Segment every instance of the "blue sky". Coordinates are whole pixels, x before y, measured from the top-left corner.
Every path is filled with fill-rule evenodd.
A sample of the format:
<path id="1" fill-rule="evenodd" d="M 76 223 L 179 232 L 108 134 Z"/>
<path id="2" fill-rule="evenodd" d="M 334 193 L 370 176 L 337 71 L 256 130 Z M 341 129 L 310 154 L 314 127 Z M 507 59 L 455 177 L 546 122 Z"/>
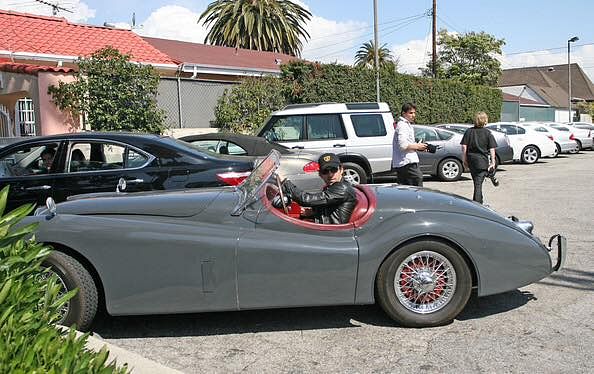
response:
<path id="1" fill-rule="evenodd" d="M 541 0 L 437 0 L 438 28 L 446 28 L 451 32 L 485 31 L 506 41 L 501 59 L 503 67 L 516 67 L 559 64 L 567 63 L 567 40 L 574 35 L 581 39 L 572 45 L 572 62 L 578 62 L 594 81 L 594 1 L 586 0 L 567 0 L 563 1 Z M 74 22 L 101 25 L 106 21 L 122 27 L 129 27 L 134 12 L 137 26 L 134 31 L 142 35 L 198 42 L 203 42 L 206 29 L 195 22 L 210 1 L 200 0 L 46 0 L 73 11 L 58 14 Z M 373 38 L 373 0 L 295 0 L 307 7 L 314 16 L 307 26 L 311 39 L 304 43 L 303 57 L 312 60 L 352 64 L 355 52 L 361 44 Z M 432 7 L 432 0 L 378 0 L 378 19 L 381 43 L 386 45 L 400 61 L 400 71 L 415 74 L 428 60 L 427 53 L 431 51 L 431 19 L 425 12 Z M 32 0 L 0 0 L 0 8 L 47 15 L 51 15 L 51 9 Z"/>

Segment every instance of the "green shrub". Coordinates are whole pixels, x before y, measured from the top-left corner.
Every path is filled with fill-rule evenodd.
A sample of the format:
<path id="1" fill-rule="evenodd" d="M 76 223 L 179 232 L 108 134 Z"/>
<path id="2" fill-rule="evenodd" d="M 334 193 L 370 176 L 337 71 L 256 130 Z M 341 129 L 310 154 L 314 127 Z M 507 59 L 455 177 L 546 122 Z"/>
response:
<path id="1" fill-rule="evenodd" d="M 233 132 L 250 134 L 255 132 L 260 124 L 262 124 L 272 111 L 279 109 L 287 104 L 286 96 L 288 95 L 289 87 L 284 81 L 276 78 L 265 77 L 263 78 L 249 78 L 245 80 L 239 85 L 231 89 L 227 89 L 223 95 L 219 100 L 215 113 L 216 118 L 215 125 L 223 130 Z"/>
<path id="2" fill-rule="evenodd" d="M 283 78 L 250 79 L 227 91 L 220 101 L 215 111 L 216 121 L 219 127 L 235 132 L 253 133 L 270 113 L 289 103 L 340 102 L 360 102 L 376 100 L 375 72 L 371 69 L 335 64 L 325 64 L 296 61 L 281 66 Z M 490 123 L 500 120 L 502 101 L 502 92 L 495 88 L 468 84 L 457 81 L 426 78 L 400 74 L 392 69 L 380 69 L 380 100 L 388 103 L 396 117 L 403 103 L 411 101 L 417 104 L 417 123 L 427 124 L 442 123 L 471 123 L 476 111 L 485 111 L 489 116 Z"/>
<path id="3" fill-rule="evenodd" d="M 4 212 L 9 187 L 4 187 L 0 193 L 0 373 L 96 373 L 127 372 L 127 366 L 117 368 L 115 363 L 105 364 L 109 353 L 104 349 L 97 353 L 86 350 L 84 346 L 87 340 L 88 334 L 77 337 L 74 328 L 64 333 L 53 324 L 60 320 L 59 310 L 74 294 L 76 290 L 65 293 L 55 275 L 50 276 L 41 266 L 43 259 L 51 252 L 48 247 L 29 239 L 36 228 L 36 223 L 25 226 L 17 224 L 35 208 L 32 204 L 22 206 L 6 214 Z"/>

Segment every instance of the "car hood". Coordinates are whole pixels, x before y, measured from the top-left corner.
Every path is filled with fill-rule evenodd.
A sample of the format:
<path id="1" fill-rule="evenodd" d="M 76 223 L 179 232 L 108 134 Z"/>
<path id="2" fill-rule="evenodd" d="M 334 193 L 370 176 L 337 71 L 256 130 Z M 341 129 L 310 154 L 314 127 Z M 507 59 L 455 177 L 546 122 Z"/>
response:
<path id="1" fill-rule="evenodd" d="M 106 193 L 82 195 L 70 200 L 57 204 L 57 214 L 96 215 L 144 215 L 178 217 L 187 217 L 195 215 L 207 208 L 223 191 L 233 191 L 235 187 L 218 187 L 214 188 L 203 188 L 169 191 L 155 191 L 132 193 Z"/>
<path id="2" fill-rule="evenodd" d="M 374 185 L 374 190 L 377 200 L 377 207 L 375 211 L 386 217 L 404 213 L 428 211 L 435 211 L 453 213 L 476 216 L 506 225 L 512 227 L 517 227 L 511 220 L 485 206 L 463 197 L 457 195 L 425 188 L 393 184 L 389 185 Z"/>

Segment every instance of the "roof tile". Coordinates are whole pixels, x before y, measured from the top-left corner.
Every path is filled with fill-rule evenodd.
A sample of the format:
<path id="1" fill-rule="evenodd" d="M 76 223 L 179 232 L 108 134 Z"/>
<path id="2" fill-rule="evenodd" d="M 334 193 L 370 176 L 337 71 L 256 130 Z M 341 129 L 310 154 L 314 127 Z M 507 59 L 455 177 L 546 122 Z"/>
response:
<path id="1" fill-rule="evenodd" d="M 171 58 L 151 45 L 138 35 L 129 30 L 118 29 L 71 23 L 63 18 L 50 17 L 0 10 L 0 50 L 7 50 L 13 52 L 24 52 L 39 53 L 66 56 L 89 56 L 96 51 L 107 46 L 111 46 L 126 54 L 130 54 L 133 61 L 157 64 L 177 64 Z"/>

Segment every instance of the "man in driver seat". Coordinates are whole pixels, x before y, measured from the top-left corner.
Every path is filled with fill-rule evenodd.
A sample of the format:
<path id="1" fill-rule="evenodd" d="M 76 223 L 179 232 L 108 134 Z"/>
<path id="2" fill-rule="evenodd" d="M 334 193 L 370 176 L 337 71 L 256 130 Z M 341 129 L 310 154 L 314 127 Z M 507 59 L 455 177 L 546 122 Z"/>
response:
<path id="1" fill-rule="evenodd" d="M 357 202 L 356 193 L 353 186 L 349 183 L 343 180 L 343 169 L 338 156 L 332 153 L 326 153 L 321 155 L 318 161 L 319 167 L 319 175 L 326 184 L 322 191 L 313 193 L 303 191 L 286 179 L 282 183 L 282 188 L 285 195 L 285 203 L 289 203 L 292 200 L 296 201 L 301 207 L 312 207 L 312 213 L 309 217 L 314 219 L 315 223 L 326 224 L 341 224 L 348 223 Z M 273 205 L 278 208 L 282 207 L 282 202 L 279 195 L 273 201 Z"/>

